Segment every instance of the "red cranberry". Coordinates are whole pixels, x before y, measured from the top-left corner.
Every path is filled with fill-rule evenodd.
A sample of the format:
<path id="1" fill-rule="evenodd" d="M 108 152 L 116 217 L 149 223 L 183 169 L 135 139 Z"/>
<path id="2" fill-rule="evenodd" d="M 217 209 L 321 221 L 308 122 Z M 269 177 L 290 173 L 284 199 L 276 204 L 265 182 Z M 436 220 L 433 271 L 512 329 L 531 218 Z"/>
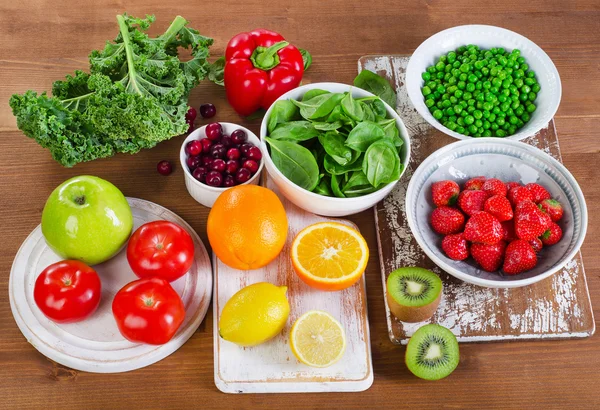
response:
<path id="1" fill-rule="evenodd" d="M 224 135 L 225 136 L 221 137 L 220 143 L 226 147 L 227 148 L 231 147 L 233 144 L 232 139 L 230 136 Z"/>
<path id="2" fill-rule="evenodd" d="M 190 106 L 186 114 L 185 115 L 185 119 L 188 124 L 193 124 L 197 116 L 197 112 L 195 108 L 191 107 Z"/>
<path id="3" fill-rule="evenodd" d="M 172 166 L 170 162 L 165 160 L 161 161 L 157 164 L 157 170 L 161 175 L 166 176 L 170 175 L 172 171 Z"/>
<path id="4" fill-rule="evenodd" d="M 247 156 L 248 158 L 256 161 L 260 161 L 262 157 L 262 154 L 259 148 L 255 146 L 248 148 Z"/>
<path id="5" fill-rule="evenodd" d="M 220 139 L 223 134 L 223 132 L 221 124 L 216 122 L 214 123 L 210 123 L 206 126 L 205 131 L 207 138 L 213 141 Z"/>
<path id="6" fill-rule="evenodd" d="M 194 131 L 195 128 L 193 123 L 188 123 L 189 126 L 187 132 L 188 134 Z"/>
<path id="7" fill-rule="evenodd" d="M 200 140 L 200 142 L 202 146 L 202 152 L 207 153 L 209 152 L 210 148 L 212 145 L 212 141 L 207 138 L 204 138 Z"/>
<path id="8" fill-rule="evenodd" d="M 239 159 L 241 154 L 239 149 L 234 147 L 235 148 L 229 148 L 226 154 L 226 157 L 231 160 L 235 160 Z"/>
<path id="9" fill-rule="evenodd" d="M 225 171 L 226 167 L 226 164 L 224 160 L 222 159 L 214 159 L 212 163 L 210 165 L 210 169 L 214 170 L 215 171 L 221 172 Z"/>
<path id="10" fill-rule="evenodd" d="M 215 158 L 224 158 L 226 153 L 226 149 L 224 145 L 219 143 L 215 144 L 211 147 L 210 154 Z"/>
<path id="11" fill-rule="evenodd" d="M 236 173 L 239 168 L 239 163 L 235 160 L 228 160 L 226 163 L 225 173 L 232 174 L 232 175 Z"/>
<path id="12" fill-rule="evenodd" d="M 199 166 L 200 166 L 202 162 L 199 156 L 191 156 L 186 158 L 186 164 L 191 172 Z"/>
<path id="13" fill-rule="evenodd" d="M 202 153 L 202 143 L 198 140 L 192 140 L 187 143 L 185 147 L 185 151 L 188 156 L 196 156 Z"/>
<path id="14" fill-rule="evenodd" d="M 251 159 L 249 159 L 245 161 L 242 166 L 247 169 L 253 174 L 257 172 L 259 167 L 258 163 L 255 161 Z"/>
<path id="15" fill-rule="evenodd" d="M 239 148 L 242 153 L 242 154 L 246 155 L 251 147 L 253 147 L 254 146 L 250 143 L 242 143 Z"/>
<path id="16" fill-rule="evenodd" d="M 244 168 L 241 168 L 237 171 L 236 176 L 236 181 L 241 184 L 246 182 L 252 177 L 251 173 L 248 169 Z"/>
<path id="17" fill-rule="evenodd" d="M 223 186 L 226 187 L 231 187 L 237 184 L 234 177 L 232 176 L 234 175 L 227 175 L 224 177 Z"/>
<path id="18" fill-rule="evenodd" d="M 201 166 L 199 166 L 192 172 L 192 176 L 197 180 L 203 183 L 205 182 L 205 179 L 207 174 L 207 170 L 205 167 Z"/>
<path id="19" fill-rule="evenodd" d="M 233 131 L 231 135 L 232 140 L 234 144 L 238 144 L 238 145 L 246 142 L 247 140 L 247 135 L 245 131 L 241 129 L 236 129 L 238 130 Z"/>
<path id="20" fill-rule="evenodd" d="M 210 103 L 205 103 L 207 104 L 202 104 L 200 107 L 200 113 L 203 118 L 210 118 L 214 117 L 216 113 L 216 109 L 214 105 Z"/>
<path id="21" fill-rule="evenodd" d="M 209 155 L 204 155 L 201 157 L 201 161 L 202 165 L 207 166 L 209 166 L 212 162 L 215 159 Z"/>
<path id="22" fill-rule="evenodd" d="M 209 172 L 206 176 L 206 184 L 210 186 L 216 187 L 220 187 L 222 185 L 223 181 L 223 177 L 221 173 L 213 170 Z"/>

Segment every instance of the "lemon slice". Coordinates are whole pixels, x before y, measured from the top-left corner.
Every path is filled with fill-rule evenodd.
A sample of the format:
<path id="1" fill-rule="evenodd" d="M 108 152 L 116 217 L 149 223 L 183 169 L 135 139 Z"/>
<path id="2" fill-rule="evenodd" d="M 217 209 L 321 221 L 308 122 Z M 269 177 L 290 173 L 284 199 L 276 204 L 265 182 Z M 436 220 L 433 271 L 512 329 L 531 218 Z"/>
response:
<path id="1" fill-rule="evenodd" d="M 326 312 L 313 310 L 306 313 L 296 320 L 292 328 L 290 334 L 290 342 L 291 350 L 299 361 L 307 365 L 321 368 L 330 366 L 340 360 L 344 353 L 346 346 L 345 332 L 341 324 L 329 314 Z"/>
<path id="2" fill-rule="evenodd" d="M 301 279 L 310 286 L 321 290 L 332 291 L 345 289 L 357 282 L 362 276 L 366 267 L 369 256 L 369 250 L 366 242 L 359 231 L 346 225 L 335 222 L 323 222 L 308 226 L 297 235 L 292 244 L 291 255 L 294 270 Z"/>

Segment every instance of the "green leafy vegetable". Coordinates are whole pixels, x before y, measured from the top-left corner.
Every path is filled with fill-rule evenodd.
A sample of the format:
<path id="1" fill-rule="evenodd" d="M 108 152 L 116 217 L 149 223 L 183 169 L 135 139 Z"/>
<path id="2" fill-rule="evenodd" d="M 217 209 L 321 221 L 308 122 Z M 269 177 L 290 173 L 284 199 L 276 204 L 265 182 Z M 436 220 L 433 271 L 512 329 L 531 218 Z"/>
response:
<path id="1" fill-rule="evenodd" d="M 354 85 L 372 93 L 379 97 L 393 108 L 396 108 L 397 97 L 393 89 L 388 81 L 375 73 L 368 70 L 362 70 L 358 76 L 354 79 Z"/>
<path id="2" fill-rule="evenodd" d="M 150 148 L 163 141 L 186 132 L 188 127 L 185 121 L 185 115 L 188 109 L 187 101 L 190 90 L 208 75 L 209 70 L 208 49 L 213 40 L 200 35 L 196 30 L 186 27 L 187 21 L 178 15 L 164 34 L 152 39 L 144 32 L 154 20 L 153 16 L 141 19 L 119 14 L 117 20 L 120 31 L 114 42 L 108 42 L 103 50 L 92 51 L 90 55 L 90 74 L 78 71 L 53 85 L 52 97 L 28 91 L 21 95 L 16 94 L 11 97 L 10 104 L 18 126 L 26 135 L 50 150 L 53 158 L 65 166 L 70 167 L 78 163 L 111 156 L 116 153 L 135 153 L 144 148 Z M 192 58 L 184 63 L 178 59 L 178 48 L 190 48 Z"/>
<path id="3" fill-rule="evenodd" d="M 289 179 L 294 183 L 304 189 L 311 191 L 316 187 L 319 181 L 319 167 L 311 151 L 304 147 L 293 142 L 281 140 L 277 140 L 267 137 L 266 141 L 269 145 L 271 149 L 271 157 L 276 167 Z"/>
<path id="4" fill-rule="evenodd" d="M 372 186 L 366 175 L 360 170 L 353 172 L 352 174 L 344 186 L 343 185 L 342 191 L 346 197 L 355 197 L 365 195 L 376 191 L 378 189 L 376 187 Z"/>
<path id="5" fill-rule="evenodd" d="M 333 196 L 333 194 L 331 190 L 331 182 L 330 177 L 323 177 L 320 181 L 316 188 L 312 191 L 315 193 L 326 196 Z"/>
<path id="6" fill-rule="evenodd" d="M 331 175 L 331 189 L 333 193 L 336 197 L 344 198 L 345 196 L 340 187 L 340 183 L 341 176 L 337 175 Z"/>
<path id="7" fill-rule="evenodd" d="M 304 67 L 304 71 L 305 71 L 311 66 L 312 62 L 312 57 L 310 53 L 306 50 L 301 48 L 299 50 L 302 56 Z"/>
<path id="8" fill-rule="evenodd" d="M 293 121 L 278 125 L 270 135 L 271 138 L 279 140 L 298 141 L 305 141 L 316 137 L 321 133 L 317 130 L 316 130 L 312 123 L 308 121 Z"/>
<path id="9" fill-rule="evenodd" d="M 225 57 L 221 57 L 214 62 L 214 63 L 210 65 L 208 75 L 208 79 L 218 85 L 224 86 L 224 75 Z"/>
<path id="10" fill-rule="evenodd" d="M 342 127 L 344 125 L 339 121 L 336 121 L 332 122 L 313 122 L 312 124 L 315 129 L 322 131 L 331 131 L 336 130 Z"/>
<path id="11" fill-rule="evenodd" d="M 299 101 L 291 100 L 295 105 L 299 107 L 301 116 L 306 119 L 315 119 L 323 117 L 330 114 L 331 112 L 344 96 L 343 94 L 338 94 L 328 93 L 318 95 L 306 101 Z"/>
<path id="12" fill-rule="evenodd" d="M 365 152 L 371 144 L 385 137 L 385 133 L 382 127 L 375 123 L 369 121 L 365 121 L 358 124 L 352 130 L 349 134 L 346 143 L 347 146 L 359 152 Z"/>
<path id="13" fill-rule="evenodd" d="M 326 94 L 332 94 L 328 91 L 314 88 L 306 92 L 301 100 L 301 101 L 305 102 L 319 95 Z"/>
<path id="14" fill-rule="evenodd" d="M 341 165 L 330 156 L 326 154 L 323 160 L 323 166 L 325 171 L 330 174 L 335 175 L 343 175 L 350 172 L 360 170 L 362 169 L 362 160 L 360 157 L 360 153 L 353 151 L 353 158 L 349 163 L 345 165 Z"/>
<path id="15" fill-rule="evenodd" d="M 362 170 L 373 187 L 378 187 L 382 184 L 388 183 L 393 181 L 394 172 L 397 166 L 400 161 L 397 149 L 390 141 L 383 139 L 372 143 L 367 150 L 362 165 Z"/>
<path id="16" fill-rule="evenodd" d="M 358 121 L 362 121 L 364 118 L 364 113 L 360 103 L 353 98 L 351 93 L 349 91 L 341 101 L 341 106 L 343 111 L 347 116 L 353 120 Z"/>
<path id="17" fill-rule="evenodd" d="M 299 119 L 299 111 L 295 104 L 290 100 L 277 100 L 273 105 L 270 116 L 268 120 L 267 128 L 269 133 L 273 132 L 277 125 L 283 123 L 297 119 Z"/>
<path id="18" fill-rule="evenodd" d="M 335 131 L 329 131 L 324 134 L 320 134 L 318 138 L 325 151 L 334 161 L 343 166 L 349 164 L 353 158 L 353 154 L 351 149 L 344 145 L 345 137 Z"/>

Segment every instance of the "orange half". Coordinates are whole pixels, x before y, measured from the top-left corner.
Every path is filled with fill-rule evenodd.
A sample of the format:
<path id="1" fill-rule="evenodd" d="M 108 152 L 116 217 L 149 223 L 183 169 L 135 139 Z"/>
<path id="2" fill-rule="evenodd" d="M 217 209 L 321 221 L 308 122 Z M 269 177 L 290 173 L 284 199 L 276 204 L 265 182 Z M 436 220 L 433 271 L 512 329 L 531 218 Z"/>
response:
<path id="1" fill-rule="evenodd" d="M 300 278 L 310 286 L 321 290 L 332 291 L 345 289 L 357 282 L 363 274 L 368 261 L 369 253 L 367 243 L 358 230 L 337 222 L 323 222 L 308 226 L 297 235 L 292 244 L 291 255 L 293 267 Z"/>

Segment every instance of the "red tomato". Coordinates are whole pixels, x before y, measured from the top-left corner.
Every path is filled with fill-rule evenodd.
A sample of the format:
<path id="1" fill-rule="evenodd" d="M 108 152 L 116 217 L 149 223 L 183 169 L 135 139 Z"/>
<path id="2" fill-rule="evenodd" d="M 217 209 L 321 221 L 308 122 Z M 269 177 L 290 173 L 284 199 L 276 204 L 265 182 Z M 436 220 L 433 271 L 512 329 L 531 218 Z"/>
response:
<path id="1" fill-rule="evenodd" d="M 127 339 L 133 342 L 140 342 L 159 345 L 167 342 L 171 339 L 183 322 L 185 315 L 185 308 L 179 295 L 166 280 L 159 278 L 144 278 L 131 282 L 126 285 L 115 295 L 112 306 L 113 314 L 122 335 Z"/>
<path id="2" fill-rule="evenodd" d="M 96 271 L 84 263 L 76 260 L 65 260 L 50 265 L 43 270 L 36 280 L 34 288 L 34 300 L 39 309 L 50 319 L 59 323 L 67 323 L 81 321 L 90 316 L 98 307 L 101 295 L 101 281 Z"/>
<path id="3" fill-rule="evenodd" d="M 127 256 L 130 266 L 136 275 L 141 278 L 150 277 L 159 277 L 171 282 L 182 276 L 191 268 L 194 258 L 194 243 L 188 232 L 177 224 L 167 221 L 154 221 L 143 225 L 135 231 L 129 241 L 127 249 Z"/>

